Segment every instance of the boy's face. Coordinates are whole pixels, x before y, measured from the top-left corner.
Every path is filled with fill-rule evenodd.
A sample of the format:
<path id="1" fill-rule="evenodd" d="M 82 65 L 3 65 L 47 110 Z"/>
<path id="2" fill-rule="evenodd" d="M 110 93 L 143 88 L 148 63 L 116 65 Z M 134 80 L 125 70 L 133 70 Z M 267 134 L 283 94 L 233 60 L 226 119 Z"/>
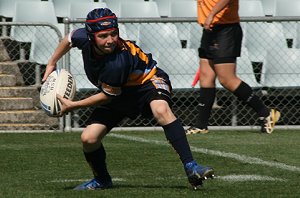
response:
<path id="1" fill-rule="evenodd" d="M 118 39 L 119 35 L 118 33 L 118 29 L 117 28 L 115 29 L 102 31 L 95 33 L 95 42 L 97 47 L 100 51 L 101 53 L 105 54 L 109 54 L 113 52 L 117 44 Z"/>

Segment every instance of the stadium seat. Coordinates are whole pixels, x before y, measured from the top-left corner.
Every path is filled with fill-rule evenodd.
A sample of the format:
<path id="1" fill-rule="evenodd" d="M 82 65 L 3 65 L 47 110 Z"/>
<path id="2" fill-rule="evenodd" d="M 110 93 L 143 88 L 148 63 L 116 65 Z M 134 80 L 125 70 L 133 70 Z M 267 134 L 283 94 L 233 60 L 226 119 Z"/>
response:
<path id="1" fill-rule="evenodd" d="M 299 16 L 300 10 L 300 1 L 298 0 L 289 0 L 288 3 L 284 0 L 276 0 L 276 4 L 274 16 L 291 16 L 289 17 L 295 16 Z M 294 41 L 296 39 L 297 23 L 299 22 L 295 22 L 291 21 L 292 22 L 282 22 L 282 26 L 283 24 L 285 38 L 290 39 Z"/>
<path id="2" fill-rule="evenodd" d="M 169 17 L 197 17 L 197 2 L 195 1 L 188 1 L 184 0 L 176 1 L 172 0 L 170 6 L 170 10 Z M 173 23 L 176 25 L 178 32 L 178 37 L 179 37 L 181 41 L 188 41 L 189 39 L 190 31 L 192 28 L 190 23 Z"/>
<path id="3" fill-rule="evenodd" d="M 60 40 L 57 33 L 53 28 L 43 26 L 41 27 L 35 29 L 35 30 L 33 39 L 31 43 L 30 54 L 29 59 L 31 62 L 35 62 L 41 65 L 45 65 L 47 64 L 49 59 L 57 47 Z M 56 24 L 56 26 L 60 32 L 64 32 L 64 24 Z"/>
<path id="4" fill-rule="evenodd" d="M 195 1 L 190 1 L 182 0 L 180 1 L 171 1 L 170 13 L 169 16 L 172 17 L 197 17 L 197 2 Z"/>
<path id="5" fill-rule="evenodd" d="M 276 4 L 276 0 L 262 0 L 263 9 L 265 14 L 265 16 L 274 16 Z"/>
<path id="6" fill-rule="evenodd" d="M 123 18 L 134 18 L 153 17 L 160 17 L 157 4 L 153 1 L 145 2 L 144 1 L 138 2 L 132 2 L 128 1 L 120 4 L 120 12 L 119 17 Z"/>
<path id="7" fill-rule="evenodd" d="M 70 8 L 69 13 L 67 17 L 71 18 L 72 19 L 86 19 L 87 14 L 92 10 L 96 8 L 103 8 L 107 7 L 106 3 L 102 2 L 71 2 L 69 8 Z M 74 29 L 84 27 L 84 24 L 80 23 L 73 23 L 75 24 L 71 24 L 71 30 Z"/>
<path id="8" fill-rule="evenodd" d="M 40 0 L 0 0 L 0 16 L 7 18 L 13 18 L 15 9 L 15 6 L 16 2 L 23 2 L 32 1 L 36 1 L 40 2 Z"/>
<path id="9" fill-rule="evenodd" d="M 286 87 L 300 87 L 300 58 L 299 60 L 300 54 L 300 49 L 279 49 L 273 50 L 268 50 L 265 63 L 263 68 L 262 79 L 262 85 L 266 87 L 277 87 L 281 88 Z"/>
<path id="10" fill-rule="evenodd" d="M 107 7 L 106 3 L 102 2 L 74 2 L 73 4 L 73 1 L 70 5 L 70 9 L 68 17 L 70 17 L 72 19 L 77 19 L 81 18 L 82 19 L 86 19 L 87 14 L 92 10 L 96 8 L 105 8 Z"/>
<path id="11" fill-rule="evenodd" d="M 13 22 L 37 22 L 46 23 L 57 24 L 57 19 L 55 15 L 54 7 L 53 2 L 47 1 L 31 1 L 25 2 L 21 1 L 23 2 L 16 2 L 15 10 L 14 11 Z M 28 43 L 32 41 L 34 36 L 35 28 L 37 28 L 37 26 L 12 26 L 11 29 L 10 33 L 10 37 L 15 40 L 21 42 Z M 21 48 L 20 51 L 20 59 L 25 59 L 25 53 L 23 48 Z"/>
<path id="12" fill-rule="evenodd" d="M 79 91 L 83 89 L 94 89 L 96 88 L 88 79 L 85 73 L 83 61 L 82 57 L 81 50 L 80 50 L 76 48 L 72 48 L 70 51 L 70 72 L 73 74 L 76 81 L 76 87 L 77 91 Z"/>
<path id="13" fill-rule="evenodd" d="M 242 47 L 245 47 L 245 38 L 247 33 L 246 29 L 247 25 L 247 22 L 240 22 L 240 25 L 242 29 L 243 35 L 242 43 Z"/>
<path id="14" fill-rule="evenodd" d="M 197 9 L 196 5 L 193 4 L 197 2 L 194 0 L 152 0 L 156 2 L 157 2 L 158 7 L 159 11 L 161 17 L 172 17 L 172 15 L 176 15 L 179 9 L 177 8 L 181 6 L 181 12 L 178 13 L 180 16 L 184 15 L 184 17 L 188 17 L 192 15 L 195 17 L 195 10 Z M 185 9 L 182 9 L 182 7 L 183 3 Z M 170 7 L 172 7 L 171 4 L 174 3 L 173 8 Z M 190 3 L 186 1 L 191 1 L 191 3 Z M 192 12 L 190 12 L 190 9 L 192 9 Z M 173 9 L 173 11 L 170 10 Z M 178 17 L 180 17 L 179 15 Z M 176 3 L 177 2 L 179 3 Z"/>
<path id="15" fill-rule="evenodd" d="M 77 3 L 84 2 L 81 0 L 52 0 L 54 4 L 55 12 L 56 16 L 61 18 L 65 17 L 69 17 L 68 16 L 70 12 L 70 9 L 71 3 L 79 2 Z M 93 0 L 85 0 L 85 2 L 93 3 L 95 1 Z"/>
<path id="16" fill-rule="evenodd" d="M 126 28 L 124 24 L 122 23 L 118 23 L 119 32 L 119 36 L 123 39 L 125 40 L 129 40 L 129 37 L 128 37 Z"/>
<path id="17" fill-rule="evenodd" d="M 189 28 L 187 42 L 187 48 L 191 48 L 198 49 L 200 46 L 201 39 L 203 31 L 203 28 L 197 23 L 192 23 L 187 27 Z"/>
<path id="18" fill-rule="evenodd" d="M 242 17 L 250 17 L 265 16 L 265 14 L 263 8 L 262 1 L 260 0 L 241 0 L 243 1 L 239 1 L 239 15 Z"/>
<path id="19" fill-rule="evenodd" d="M 118 17 L 121 18 L 137 18 L 152 17 L 157 18 L 155 17 L 160 17 L 158 10 L 158 8 L 156 2 L 135 2 L 129 1 L 120 4 L 120 12 Z M 140 24 L 138 23 L 124 23 L 126 28 L 129 39 L 136 42 L 138 38 L 138 31 Z"/>
<path id="20" fill-rule="evenodd" d="M 177 35 L 177 29 L 175 25 L 171 23 L 153 23 L 149 24 L 141 24 L 139 28 L 139 36 L 137 41 L 137 45 L 141 47 L 144 52 L 148 53 L 151 52 L 156 58 L 155 54 L 158 50 L 171 49 L 179 49 L 181 48 L 181 44 L 179 39 Z"/>
<path id="21" fill-rule="evenodd" d="M 296 48 L 300 49 L 300 24 L 297 24 L 296 27 L 296 34 L 295 41 L 293 46 Z"/>
<path id="22" fill-rule="evenodd" d="M 144 0 L 126 0 L 126 2 L 123 0 L 103 0 L 103 3 L 104 1 L 107 5 L 109 9 L 110 8 L 118 17 L 120 15 L 121 3 L 139 2 L 144 2 Z"/>
<path id="23" fill-rule="evenodd" d="M 253 88 L 258 88 L 262 87 L 260 83 L 257 82 L 253 68 L 252 63 L 249 57 L 248 49 L 244 47 L 242 47 L 241 56 L 237 58 L 237 75 L 245 82 L 250 86 Z"/>
<path id="24" fill-rule="evenodd" d="M 120 10 L 120 0 L 108 0 L 104 1 L 107 5 L 110 10 L 112 10 L 112 12 L 114 12 L 119 18 Z"/>
<path id="25" fill-rule="evenodd" d="M 35 62 L 36 64 L 36 74 L 40 73 L 40 69 L 40 65 L 47 65 L 49 58 L 50 58 L 57 47 L 60 40 L 60 37 L 59 37 L 57 32 L 52 28 L 48 26 L 38 26 L 40 27 L 34 29 L 33 38 L 31 42 L 30 52 L 29 59 L 30 62 Z M 57 31 L 62 32 L 64 31 L 64 24 L 56 24 L 57 30 Z M 62 58 L 57 64 L 57 68 L 62 68 Z M 40 85 L 40 78 L 36 79 L 36 85 Z M 40 75 L 36 75 L 36 78 L 41 75 L 41 74 Z"/>
<path id="26" fill-rule="evenodd" d="M 249 54 L 250 60 L 254 62 L 264 62 L 265 57 L 268 49 L 276 49 L 281 48 L 283 49 L 288 48 L 285 37 L 284 36 L 282 24 L 274 22 L 272 23 L 263 22 L 261 23 L 253 23 L 251 22 L 246 24 L 245 33 L 245 47 L 247 47 Z"/>
<path id="27" fill-rule="evenodd" d="M 15 7 L 15 2 L 18 0 L 1 0 L 0 3 L 0 18 L 2 22 L 6 22 L 8 18 L 9 19 L 13 18 Z M 3 38 L 4 37 L 8 36 L 8 31 L 7 26 L 2 26 L 0 27 L 2 34 Z"/>
<path id="28" fill-rule="evenodd" d="M 41 1 L 37 2 L 31 2 L 27 1 L 29 2 L 17 2 L 15 8 L 13 19 L 13 22 L 38 22 L 45 23 L 45 22 L 53 24 L 57 24 L 57 19 L 55 15 L 54 7 L 52 2 Z M 32 26 L 28 27 L 22 26 L 12 26 L 11 31 L 11 37 L 18 41 L 25 42 L 31 42 L 33 39 L 34 31 L 35 27 Z"/>
<path id="29" fill-rule="evenodd" d="M 168 49 L 159 50 L 158 61 L 158 67 L 164 70 L 169 75 L 172 85 L 173 89 L 181 89 L 192 88 L 191 84 L 194 78 L 195 73 L 197 70 L 199 66 L 199 60 L 198 55 L 196 49 L 172 49 L 168 48 Z"/>
<path id="30" fill-rule="evenodd" d="M 278 16 L 299 16 L 300 10 L 300 1 L 298 0 L 289 0 L 287 4 L 287 1 L 285 0 L 276 0 L 275 15 Z"/>
<path id="31" fill-rule="evenodd" d="M 155 0 L 156 4 L 157 2 L 159 14 L 161 17 L 169 17 L 170 11 L 171 1 L 174 1 L 172 0 Z"/>

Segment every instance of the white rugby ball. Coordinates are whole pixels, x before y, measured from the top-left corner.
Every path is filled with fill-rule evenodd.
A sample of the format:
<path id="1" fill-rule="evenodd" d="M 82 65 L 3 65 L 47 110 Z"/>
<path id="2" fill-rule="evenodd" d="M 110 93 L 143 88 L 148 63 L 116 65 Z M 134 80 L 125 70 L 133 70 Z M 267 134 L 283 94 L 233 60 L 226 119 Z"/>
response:
<path id="1" fill-rule="evenodd" d="M 60 113 L 61 109 L 61 104 L 59 100 L 57 98 L 57 94 L 58 94 L 69 100 L 73 100 L 74 97 L 76 92 L 76 83 L 74 78 L 73 75 L 66 70 L 64 69 L 57 69 L 50 74 L 47 79 L 43 84 L 40 91 L 40 101 L 42 109 L 46 112 L 47 115 L 54 117 L 58 117 Z"/>

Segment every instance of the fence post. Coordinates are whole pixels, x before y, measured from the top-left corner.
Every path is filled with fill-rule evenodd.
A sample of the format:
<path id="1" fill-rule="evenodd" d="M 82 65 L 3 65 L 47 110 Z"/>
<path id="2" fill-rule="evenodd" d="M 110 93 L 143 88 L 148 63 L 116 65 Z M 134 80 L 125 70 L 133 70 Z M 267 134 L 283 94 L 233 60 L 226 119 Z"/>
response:
<path id="1" fill-rule="evenodd" d="M 71 113 L 69 113 L 64 116 L 65 118 L 65 126 L 64 131 L 67 132 L 71 132 L 72 130 L 72 118 Z M 70 71 L 70 53 L 68 52 L 63 58 L 63 68 L 67 70 L 68 71 Z M 68 34 L 70 31 L 70 19 L 68 18 L 64 18 L 63 21 L 65 25 L 64 32 L 65 30 L 64 35 Z"/>

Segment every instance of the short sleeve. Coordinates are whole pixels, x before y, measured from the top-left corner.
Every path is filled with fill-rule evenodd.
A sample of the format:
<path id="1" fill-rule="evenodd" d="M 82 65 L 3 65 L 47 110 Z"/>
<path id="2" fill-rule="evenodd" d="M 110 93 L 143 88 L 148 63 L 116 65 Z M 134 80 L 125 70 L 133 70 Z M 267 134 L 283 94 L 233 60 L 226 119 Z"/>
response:
<path id="1" fill-rule="evenodd" d="M 69 41 L 71 42 L 72 46 L 72 47 L 76 47 L 80 49 L 84 49 L 82 48 L 89 42 L 86 31 L 84 28 L 79 28 L 81 29 L 77 29 L 71 32 L 69 36 Z"/>

